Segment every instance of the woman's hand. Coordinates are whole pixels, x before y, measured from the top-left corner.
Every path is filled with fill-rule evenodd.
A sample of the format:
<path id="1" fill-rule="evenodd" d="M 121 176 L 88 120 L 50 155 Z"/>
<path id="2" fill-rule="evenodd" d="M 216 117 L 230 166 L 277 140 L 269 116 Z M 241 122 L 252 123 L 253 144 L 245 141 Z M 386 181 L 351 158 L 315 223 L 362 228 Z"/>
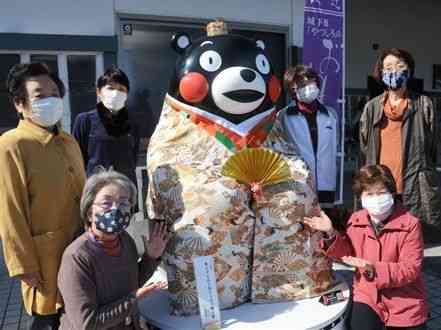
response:
<path id="1" fill-rule="evenodd" d="M 349 256 L 345 256 L 341 258 L 343 262 L 351 266 L 358 268 L 362 270 L 364 275 L 369 279 L 371 279 L 374 277 L 375 271 L 374 265 L 369 261 L 364 259 Z"/>
<path id="2" fill-rule="evenodd" d="M 366 267 L 366 265 L 370 264 L 370 262 L 366 260 L 359 258 L 354 257 L 350 257 L 346 256 L 347 257 L 342 257 L 341 259 L 344 263 L 349 265 L 350 266 L 358 268 L 362 268 Z"/>
<path id="3" fill-rule="evenodd" d="M 163 221 L 159 224 L 155 224 L 155 225 L 150 235 L 149 234 L 150 238 L 148 240 L 146 236 L 142 236 L 143 241 L 145 250 L 145 254 L 152 259 L 156 259 L 162 256 L 163 252 L 165 249 L 170 238 L 170 236 L 167 230 L 166 224 Z"/>
<path id="4" fill-rule="evenodd" d="M 159 282 L 157 282 L 151 283 L 145 286 L 140 288 L 136 291 L 135 295 L 137 299 L 141 299 L 150 294 L 156 290 L 163 289 L 167 289 L 168 285 L 167 286 L 167 282 L 161 281 Z"/>
<path id="5" fill-rule="evenodd" d="M 331 220 L 329 218 L 322 210 L 319 217 L 316 216 L 312 217 L 304 217 L 304 223 L 314 230 L 325 232 L 330 236 L 331 236 L 334 231 Z"/>
<path id="6" fill-rule="evenodd" d="M 359 268 L 368 268 L 373 266 L 372 263 L 367 260 L 350 256 L 344 256 L 343 258 L 342 256 L 342 261 L 347 264 L 354 267 Z"/>

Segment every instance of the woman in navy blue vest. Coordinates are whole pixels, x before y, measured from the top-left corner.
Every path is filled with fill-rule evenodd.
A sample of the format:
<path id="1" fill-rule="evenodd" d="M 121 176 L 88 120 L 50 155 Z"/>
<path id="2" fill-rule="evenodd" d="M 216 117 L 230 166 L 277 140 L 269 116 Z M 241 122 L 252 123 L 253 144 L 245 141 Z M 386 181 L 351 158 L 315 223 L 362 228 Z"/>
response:
<path id="1" fill-rule="evenodd" d="M 102 166 L 106 168 L 113 167 L 113 169 L 124 174 L 128 177 L 136 184 L 136 175 L 135 170 L 139 144 L 139 136 L 137 127 L 134 122 L 129 116 L 129 112 L 127 106 L 127 97 L 130 87 L 129 79 L 123 71 L 115 67 L 111 67 L 97 80 L 97 94 L 99 101 L 95 109 L 88 112 L 81 113 L 77 116 L 74 124 L 73 133 L 79 144 L 83 155 L 88 176 L 92 175 L 98 167 Z"/>

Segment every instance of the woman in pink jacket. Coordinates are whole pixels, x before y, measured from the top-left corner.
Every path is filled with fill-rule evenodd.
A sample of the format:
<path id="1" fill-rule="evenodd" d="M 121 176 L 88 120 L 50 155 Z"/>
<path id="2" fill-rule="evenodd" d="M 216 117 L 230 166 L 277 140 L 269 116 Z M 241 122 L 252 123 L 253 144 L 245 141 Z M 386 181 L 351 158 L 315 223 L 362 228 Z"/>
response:
<path id="1" fill-rule="evenodd" d="M 314 229 L 325 232 L 326 238 L 323 243 L 329 257 L 340 259 L 345 263 L 356 267 L 354 281 L 351 326 L 353 330 L 413 329 L 418 330 L 425 329 L 428 312 L 425 289 L 421 273 L 423 258 L 423 242 L 420 222 L 395 200 L 396 185 L 390 170 L 382 165 L 369 165 L 361 168 L 354 178 L 353 191 L 360 198 L 363 209 L 353 214 L 350 219 L 345 233 L 339 233 L 334 230 L 331 220 L 322 212 L 320 217 L 305 218 L 305 223 Z"/>

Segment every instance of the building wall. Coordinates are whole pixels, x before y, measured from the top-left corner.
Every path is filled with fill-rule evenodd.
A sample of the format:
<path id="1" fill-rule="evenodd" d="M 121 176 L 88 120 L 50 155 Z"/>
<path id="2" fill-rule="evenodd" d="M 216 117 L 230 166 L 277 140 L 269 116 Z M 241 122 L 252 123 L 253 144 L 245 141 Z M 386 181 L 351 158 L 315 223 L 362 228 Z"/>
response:
<path id="1" fill-rule="evenodd" d="M 179 0 L 115 0 L 115 9 L 117 13 L 163 16 L 193 18 L 213 18 L 222 17 L 227 21 L 229 20 L 246 23 L 256 23 L 287 26 L 291 24 L 291 0 L 277 0 L 273 1 L 263 0 L 226 0 L 218 1 L 196 0 L 189 0 L 185 1 Z"/>
<path id="2" fill-rule="evenodd" d="M 193 0 L 85 0 L 67 1 L 41 0 L 37 2 L 22 0 L 0 1 L 0 33 L 66 34 L 79 35 L 95 35 L 110 36 L 118 33 L 116 16 L 127 14 L 192 18 L 209 18 L 222 17 L 228 20 L 247 23 L 290 26 L 292 44 L 299 47 L 303 46 L 303 8 L 306 0 L 227 0 L 219 1 Z M 372 50 L 372 46 L 375 42 L 383 48 L 396 46 L 408 49 L 414 55 L 417 63 L 416 76 L 424 79 L 426 90 L 432 90 L 432 64 L 441 64 L 441 42 L 437 42 L 441 24 L 437 14 L 441 12 L 441 0 L 389 0 L 385 2 L 381 0 L 346 0 L 347 21 L 346 26 L 346 79 L 348 88 L 366 88 L 366 77 L 371 71 L 379 51 Z"/>
<path id="3" fill-rule="evenodd" d="M 305 0 L 293 0 L 292 3 L 291 13 L 292 13 L 291 19 L 292 21 L 292 36 L 293 46 L 302 47 L 303 45 L 304 33 L 303 29 L 304 25 L 304 12 Z"/>
<path id="4" fill-rule="evenodd" d="M 36 1 L 22 0 L 2 0 L 0 3 L 0 33 L 54 34 L 113 36 L 115 33 L 114 5 L 112 0 L 40 0 Z"/>
<path id="5" fill-rule="evenodd" d="M 61 0 L 41 0 L 33 3 L 28 0 L 0 1 L 0 33 L 62 34 L 69 35 L 113 35 L 118 32 L 115 18 L 117 14 L 127 14 L 192 18 L 213 18 L 220 17 L 237 22 L 286 26 L 290 26 L 292 19 L 290 14 L 292 10 L 291 1 L 297 2 L 300 0 L 278 0 L 270 2 L 266 0 L 226 0 L 220 1 L 190 0 L 186 1 L 176 0 L 80 0 L 73 1 Z M 21 20 L 20 16 L 26 18 Z"/>

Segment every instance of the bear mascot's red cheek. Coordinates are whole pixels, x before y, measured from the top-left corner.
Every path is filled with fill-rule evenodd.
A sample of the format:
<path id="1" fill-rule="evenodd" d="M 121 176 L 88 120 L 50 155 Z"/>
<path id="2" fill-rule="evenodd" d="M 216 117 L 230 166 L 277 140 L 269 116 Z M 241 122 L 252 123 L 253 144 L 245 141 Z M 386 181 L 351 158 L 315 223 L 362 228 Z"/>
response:
<path id="1" fill-rule="evenodd" d="M 274 74 L 270 79 L 269 84 L 269 95 L 271 99 L 271 100 L 274 104 L 278 99 L 280 97 L 281 91 L 281 85 L 278 79 Z"/>
<path id="2" fill-rule="evenodd" d="M 196 72 L 190 72 L 183 77 L 180 82 L 179 86 L 179 90 L 180 94 L 184 99 L 186 101 L 192 103 L 197 103 L 202 101 L 208 94 L 209 86 L 207 79 L 201 74 Z"/>

